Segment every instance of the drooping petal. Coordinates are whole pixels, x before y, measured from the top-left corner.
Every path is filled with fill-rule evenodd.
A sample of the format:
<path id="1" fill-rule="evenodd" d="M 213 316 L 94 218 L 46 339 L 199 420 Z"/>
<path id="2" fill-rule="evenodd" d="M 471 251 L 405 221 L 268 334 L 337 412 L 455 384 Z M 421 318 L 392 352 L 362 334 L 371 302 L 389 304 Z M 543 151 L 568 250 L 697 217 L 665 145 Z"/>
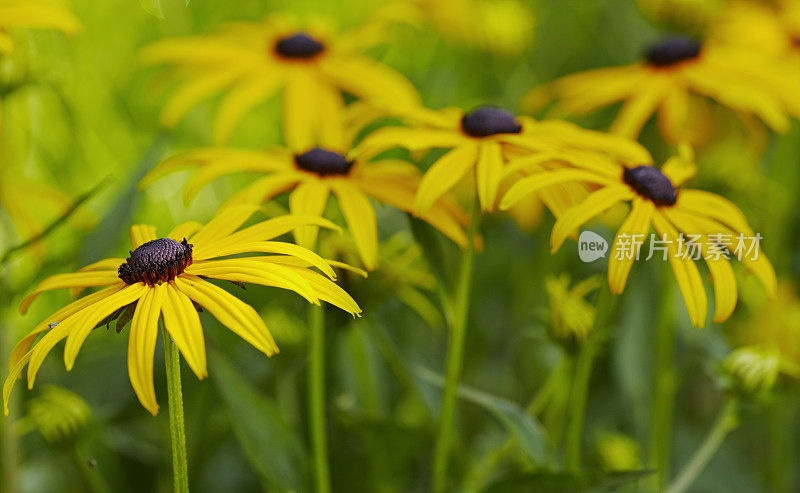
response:
<path id="1" fill-rule="evenodd" d="M 701 214 L 727 225 L 737 232 L 749 235 L 754 234 L 748 223 L 746 218 L 739 208 L 732 202 L 718 195 L 701 190 L 683 189 L 678 192 L 678 200 L 676 206 L 682 209 L 687 210 L 696 214 Z"/>
<path id="2" fill-rule="evenodd" d="M 267 265 L 250 258 L 240 258 L 236 259 L 214 260 L 189 266 L 184 273 L 216 279 L 265 285 L 293 291 L 302 296 L 311 303 L 318 304 L 318 299 L 310 285 L 292 271 L 288 271 L 280 265 Z"/>
<path id="3" fill-rule="evenodd" d="M 204 336 L 200 320 L 196 310 L 190 299 L 179 290 L 174 280 L 165 285 L 162 313 L 165 327 L 173 341 L 177 346 L 189 366 L 198 378 L 203 380 L 207 375 L 207 366 Z"/>
<path id="4" fill-rule="evenodd" d="M 243 242 L 264 241 L 272 239 L 292 231 L 299 227 L 310 225 L 314 225 L 338 231 L 342 231 L 340 227 L 326 219 L 316 216 L 283 215 L 250 226 L 230 235 L 222 241 L 217 242 L 213 245 L 209 245 L 209 248 L 226 248 Z"/>
<path id="5" fill-rule="evenodd" d="M 164 289 L 164 285 L 156 285 L 146 291 L 137 304 L 131 323 L 129 336 L 128 351 L 128 370 L 130 382 L 140 402 L 151 414 L 156 415 L 159 408 L 156 399 L 153 381 L 153 369 L 155 348 L 158 332 L 158 321 L 161 311 Z"/>
<path id="6" fill-rule="evenodd" d="M 608 179 L 595 173 L 578 169 L 564 169 L 560 170 L 553 170 L 533 174 L 516 181 L 502 197 L 500 207 L 501 210 L 507 210 L 523 198 L 542 189 L 555 185 L 572 182 L 585 182 L 608 185 L 613 183 Z"/>
<path id="7" fill-rule="evenodd" d="M 329 188 L 327 182 L 323 180 L 311 178 L 303 181 L 293 190 L 289 197 L 289 205 L 291 213 L 300 216 L 317 216 L 322 217 L 329 198 Z M 300 227 L 294 230 L 294 235 L 295 239 L 298 244 L 307 248 L 315 248 L 318 231 L 318 227 L 311 225 Z"/>
<path id="8" fill-rule="evenodd" d="M 223 143 L 228 141 L 236 125 L 245 113 L 262 102 L 270 98 L 278 89 L 281 81 L 280 72 L 261 70 L 236 86 L 224 97 L 217 110 L 214 120 L 212 132 L 212 140 L 216 143 Z"/>
<path id="9" fill-rule="evenodd" d="M 328 262 L 314 252 L 304 247 L 290 243 L 273 241 L 260 241 L 256 242 L 239 242 L 213 251 L 212 257 L 220 257 L 240 254 L 245 253 L 267 253 L 294 256 L 302 259 L 310 265 L 319 269 L 324 273 L 333 279 L 336 277 Z"/>
<path id="10" fill-rule="evenodd" d="M 365 138 L 353 152 L 356 155 L 373 155 L 392 148 L 404 148 L 412 152 L 438 148 L 447 149 L 463 145 L 468 139 L 456 131 L 421 128 L 386 127 L 377 130 Z"/>
<path id="11" fill-rule="evenodd" d="M 256 311 L 250 306 L 218 287 L 196 276 L 184 274 L 176 278 L 175 285 L 182 293 L 205 308 L 224 325 L 269 357 L 278 352 L 278 348 L 263 321 Z"/>
<path id="12" fill-rule="evenodd" d="M 647 200 L 636 198 L 633 201 L 631 210 L 616 234 L 608 260 L 608 280 L 611 292 L 615 294 L 621 294 L 624 290 L 633 262 L 637 259 L 640 248 L 645 239 L 645 235 L 649 232 L 651 219 L 654 209 L 653 203 Z M 624 248 L 623 241 L 627 241 Z"/>
<path id="13" fill-rule="evenodd" d="M 378 253 L 377 220 L 374 208 L 367 197 L 360 189 L 350 182 L 345 180 L 334 180 L 331 184 L 334 193 L 360 256 L 367 270 L 371 270 L 377 267 Z"/>
<path id="14" fill-rule="evenodd" d="M 678 244 L 681 240 L 678 232 L 660 210 L 655 210 L 652 221 L 657 234 L 668 241 L 666 245 L 670 263 L 688 311 L 691 323 L 696 327 L 701 328 L 705 325 L 707 314 L 707 299 L 701 276 L 693 260 L 680 255 Z"/>
<path id="15" fill-rule="evenodd" d="M 186 238 L 189 238 L 203 227 L 201 223 L 194 221 L 187 221 L 189 222 L 182 223 L 173 228 L 167 236 L 169 238 L 179 242 Z"/>
<path id="16" fill-rule="evenodd" d="M 314 130 L 317 117 L 318 86 L 311 71 L 302 69 L 297 69 L 288 74 L 283 96 L 283 125 L 284 139 L 287 145 L 292 151 L 303 152 L 309 150 L 315 146 L 315 139 Z"/>
<path id="17" fill-rule="evenodd" d="M 191 237 L 189 242 L 194 245 L 195 250 L 193 256 L 199 260 L 205 258 L 202 253 L 203 248 L 215 242 L 221 240 L 235 231 L 260 208 L 256 205 L 241 204 L 223 209 L 210 221 Z"/>
<path id="18" fill-rule="evenodd" d="M 659 77 L 652 79 L 651 83 L 636 91 L 635 95 L 624 104 L 609 131 L 614 134 L 629 137 L 633 139 L 637 138 L 645 124 L 660 104 L 665 95 L 666 88 L 670 85 L 671 81 L 666 81 Z"/>
<path id="19" fill-rule="evenodd" d="M 481 144 L 476 167 L 476 182 L 481 209 L 485 212 L 491 211 L 494 207 L 495 202 L 500 181 L 503 175 L 503 160 L 501 148 L 498 142 L 488 141 Z"/>
<path id="20" fill-rule="evenodd" d="M 230 86 L 247 71 L 247 67 L 239 66 L 232 66 L 224 70 L 217 70 L 195 78 L 179 86 L 170 97 L 162 112 L 160 119 L 161 124 L 168 128 L 172 128 L 195 106 Z"/>

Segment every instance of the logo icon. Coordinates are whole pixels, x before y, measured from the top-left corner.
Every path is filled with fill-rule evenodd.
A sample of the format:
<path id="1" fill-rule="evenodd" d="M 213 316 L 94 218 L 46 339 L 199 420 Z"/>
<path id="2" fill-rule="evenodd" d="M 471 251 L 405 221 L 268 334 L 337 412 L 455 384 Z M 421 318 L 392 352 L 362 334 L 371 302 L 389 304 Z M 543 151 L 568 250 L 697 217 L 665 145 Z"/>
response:
<path id="1" fill-rule="evenodd" d="M 608 243 L 603 237 L 596 233 L 588 230 L 581 232 L 578 242 L 578 253 L 580 260 L 587 263 L 592 262 L 600 258 L 605 257 L 609 248 Z"/>

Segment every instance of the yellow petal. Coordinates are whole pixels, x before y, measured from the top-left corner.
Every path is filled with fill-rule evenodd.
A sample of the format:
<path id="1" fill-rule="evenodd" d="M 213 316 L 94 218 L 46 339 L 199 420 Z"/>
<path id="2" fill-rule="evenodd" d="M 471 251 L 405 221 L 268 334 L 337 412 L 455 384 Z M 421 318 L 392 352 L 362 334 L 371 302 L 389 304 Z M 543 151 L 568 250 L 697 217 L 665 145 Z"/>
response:
<path id="1" fill-rule="evenodd" d="M 353 184 L 345 180 L 335 180 L 330 184 L 337 198 L 338 203 L 361 258 L 368 271 L 377 267 L 378 255 L 377 221 L 374 208 L 365 194 Z"/>
<path id="2" fill-rule="evenodd" d="M 454 186 L 474 167 L 478 153 L 478 146 L 474 143 L 466 143 L 453 149 L 436 161 L 428 170 L 421 181 L 413 207 L 415 214 L 422 214 L 428 209 L 443 195 Z"/>
<path id="3" fill-rule="evenodd" d="M 503 174 L 503 159 L 500 145 L 496 142 L 488 141 L 481 144 L 477 164 L 476 175 L 478 195 L 481 207 L 484 212 L 493 211 L 496 200 L 498 187 Z"/>
<path id="4" fill-rule="evenodd" d="M 325 180 L 311 178 L 303 181 L 293 190 L 289 197 L 289 206 L 292 214 L 303 216 L 323 216 L 329 196 L 329 188 Z M 294 235 L 295 239 L 298 244 L 307 248 L 315 248 L 318 231 L 318 227 L 314 226 L 301 226 L 294 230 Z"/>
<path id="5" fill-rule="evenodd" d="M 318 96 L 316 92 L 318 85 L 314 79 L 314 75 L 308 70 L 298 69 L 289 74 L 283 94 L 283 127 L 284 139 L 288 148 L 294 151 L 303 152 L 309 150 L 315 146 L 315 124 L 317 120 L 317 106 Z"/>
<path id="6" fill-rule="evenodd" d="M 231 85 L 246 71 L 246 67 L 234 67 L 224 70 L 209 72 L 201 77 L 197 77 L 178 87 L 171 96 L 163 110 L 160 119 L 161 124 L 168 128 L 172 128 L 195 106 Z"/>
<path id="7" fill-rule="evenodd" d="M 592 193 L 582 202 L 574 206 L 562 215 L 556 222 L 551 233 L 551 248 L 553 252 L 557 251 L 566 239 L 583 224 L 595 216 L 600 214 L 619 202 L 633 198 L 634 193 L 624 186 L 609 186 Z"/>
<path id="8" fill-rule="evenodd" d="M 504 195 L 501 200 L 500 209 L 507 210 L 525 197 L 531 194 L 548 187 L 559 184 L 579 181 L 592 183 L 609 185 L 614 183 L 604 177 L 600 176 L 595 173 L 578 169 L 563 169 L 559 170 L 545 171 L 533 174 L 520 179 L 513 184 Z"/>
<path id="9" fill-rule="evenodd" d="M 30 305 L 37 296 L 45 291 L 68 288 L 79 287 L 87 287 L 104 286 L 114 284 L 121 282 L 119 278 L 116 270 L 94 271 L 58 274 L 51 276 L 39 283 L 34 291 L 24 298 L 19 308 L 21 313 L 25 313 Z"/>
<path id="10" fill-rule="evenodd" d="M 131 321 L 128 346 L 128 358 L 127 363 L 130 382 L 140 402 L 151 414 L 156 415 L 159 408 L 156 399 L 153 381 L 153 369 L 155 348 L 158 332 L 158 321 L 161 311 L 164 289 L 163 285 L 157 285 L 147 290 L 143 297 L 138 302 Z"/>
<path id="11" fill-rule="evenodd" d="M 286 242 L 266 241 L 258 242 L 239 242 L 214 251 L 212 257 L 220 257 L 234 255 L 245 253 L 268 253 L 292 256 L 302 259 L 309 265 L 314 266 L 333 279 L 336 277 L 328 262 L 314 252 L 304 247 Z"/>
<path id="12" fill-rule="evenodd" d="M 653 203 L 649 201 L 635 198 L 630 212 L 616 234 L 609 256 L 608 265 L 608 279 L 611 292 L 615 294 L 621 294 L 624 290 L 631 267 L 636 259 L 642 243 L 646 240 L 646 236 L 650 228 L 650 222 L 654 209 Z M 626 235 L 626 247 L 622 246 L 623 237 L 620 235 Z"/>
<path id="13" fill-rule="evenodd" d="M 165 328 L 185 359 L 188 365 L 199 379 L 207 377 L 207 364 L 203 330 L 197 311 L 189 298 L 178 289 L 173 280 L 165 286 L 165 293 L 162 310 Z"/>
<path id="14" fill-rule="evenodd" d="M 195 276 L 184 274 L 175 279 L 175 285 L 181 292 L 205 308 L 224 325 L 259 350 L 270 356 L 278 352 L 278 348 L 263 321 L 256 311 L 251 307 L 220 288 Z"/>
<path id="15" fill-rule="evenodd" d="M 263 70 L 238 85 L 229 92 L 222 101 L 219 106 L 214 120 L 212 132 L 212 140 L 216 143 L 223 143 L 228 141 L 236 125 L 245 113 L 274 94 L 278 89 L 281 80 L 278 73 Z"/>

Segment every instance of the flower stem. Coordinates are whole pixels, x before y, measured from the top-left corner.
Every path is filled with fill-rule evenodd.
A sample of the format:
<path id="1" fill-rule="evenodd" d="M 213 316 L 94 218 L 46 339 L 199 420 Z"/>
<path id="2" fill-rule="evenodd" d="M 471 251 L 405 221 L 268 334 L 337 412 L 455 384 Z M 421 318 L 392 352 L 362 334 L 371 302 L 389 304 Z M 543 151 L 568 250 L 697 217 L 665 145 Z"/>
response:
<path id="1" fill-rule="evenodd" d="M 666 488 L 665 493 L 682 493 L 688 489 L 696 479 L 719 448 L 729 433 L 738 426 L 737 412 L 739 404 L 735 398 L 729 396 L 718 415 L 714 424 L 701 446 L 697 449 L 689 462 L 678 475 L 676 480 Z"/>
<path id="2" fill-rule="evenodd" d="M 180 357 L 178 349 L 165 329 L 162 329 L 165 352 L 165 359 L 168 393 L 168 400 L 174 483 L 174 492 L 179 493 L 188 493 L 189 487 L 183 404 L 180 369 Z"/>
<path id="3" fill-rule="evenodd" d="M 325 407 L 325 338 L 324 311 L 323 307 L 311 305 L 309 313 L 309 320 L 311 333 L 308 376 L 309 408 L 310 429 L 314 460 L 316 487 L 317 493 L 328 493 L 330 489 L 330 478 L 327 447 Z"/>
<path id="4" fill-rule="evenodd" d="M 671 433 L 676 381 L 674 362 L 675 338 L 675 327 L 673 315 L 673 298 L 674 288 L 668 263 L 666 264 L 661 273 L 656 333 L 653 377 L 654 381 L 654 392 L 652 404 L 652 417 L 649 455 L 651 467 L 657 471 L 654 477 L 654 490 L 660 491 L 669 476 L 668 472 L 671 446 Z"/>
<path id="5" fill-rule="evenodd" d="M 581 343 L 576 362 L 569 397 L 569 404 L 567 412 L 567 424 L 565 442 L 565 471 L 578 471 L 581 467 L 581 451 L 587 399 L 589 384 L 594 360 L 607 336 L 608 318 L 613 308 L 614 298 L 607 284 L 604 283 L 597 295 L 595 303 L 596 310 L 595 315 L 594 327 L 585 340 Z"/>
<path id="6" fill-rule="evenodd" d="M 432 488 L 434 493 L 440 493 L 446 490 L 448 464 L 452 447 L 457 403 L 457 390 L 462 370 L 465 340 L 473 277 L 475 247 L 473 243 L 478 221 L 478 206 L 474 204 L 469 234 L 470 244 L 462 253 L 449 320 L 450 330 L 446 360 L 445 379 L 441 403 L 441 408 L 432 464 L 433 476 Z"/>

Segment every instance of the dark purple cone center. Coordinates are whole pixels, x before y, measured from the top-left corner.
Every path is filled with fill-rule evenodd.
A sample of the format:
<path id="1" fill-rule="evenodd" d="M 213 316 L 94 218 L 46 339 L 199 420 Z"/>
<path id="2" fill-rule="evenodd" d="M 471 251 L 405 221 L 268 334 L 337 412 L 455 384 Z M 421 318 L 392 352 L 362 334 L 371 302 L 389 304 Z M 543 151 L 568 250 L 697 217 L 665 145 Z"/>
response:
<path id="1" fill-rule="evenodd" d="M 701 51 L 702 45 L 697 41 L 687 37 L 676 36 L 666 38 L 650 46 L 645 53 L 645 57 L 649 65 L 659 67 L 666 67 L 674 65 L 687 60 L 693 59 L 698 57 Z"/>
<path id="2" fill-rule="evenodd" d="M 349 161 L 342 155 L 338 153 L 317 147 L 304 153 L 295 156 L 295 160 L 296 166 L 300 169 L 317 174 L 321 176 L 334 175 L 347 175 L 353 165 L 353 161 Z"/>
<path id="3" fill-rule="evenodd" d="M 640 166 L 632 168 L 626 168 L 623 174 L 623 181 L 627 184 L 639 195 L 650 200 L 655 204 L 661 206 L 669 206 L 674 205 L 677 199 L 676 191 L 671 182 L 659 169 L 651 166 Z"/>
<path id="4" fill-rule="evenodd" d="M 192 249 L 193 245 L 189 244 L 185 238 L 180 242 L 167 238 L 161 238 L 144 243 L 131 252 L 126 262 L 122 263 L 118 270 L 118 275 L 127 285 L 142 282 L 152 285 L 163 282 L 168 282 L 183 272 L 192 262 Z"/>
<path id="5" fill-rule="evenodd" d="M 800 35 L 797 35 L 793 36 L 791 41 L 793 46 L 800 49 Z"/>
<path id="6" fill-rule="evenodd" d="M 293 59 L 308 59 L 313 57 L 324 51 L 324 46 L 322 43 L 303 32 L 297 32 L 299 33 L 279 39 L 275 45 L 275 50 L 281 57 Z"/>
<path id="7" fill-rule="evenodd" d="M 462 130 L 468 135 L 475 137 L 485 137 L 498 134 L 517 134 L 522 131 L 522 127 L 517 122 L 512 114 L 502 109 L 490 107 L 481 107 L 463 116 L 461 122 Z"/>

